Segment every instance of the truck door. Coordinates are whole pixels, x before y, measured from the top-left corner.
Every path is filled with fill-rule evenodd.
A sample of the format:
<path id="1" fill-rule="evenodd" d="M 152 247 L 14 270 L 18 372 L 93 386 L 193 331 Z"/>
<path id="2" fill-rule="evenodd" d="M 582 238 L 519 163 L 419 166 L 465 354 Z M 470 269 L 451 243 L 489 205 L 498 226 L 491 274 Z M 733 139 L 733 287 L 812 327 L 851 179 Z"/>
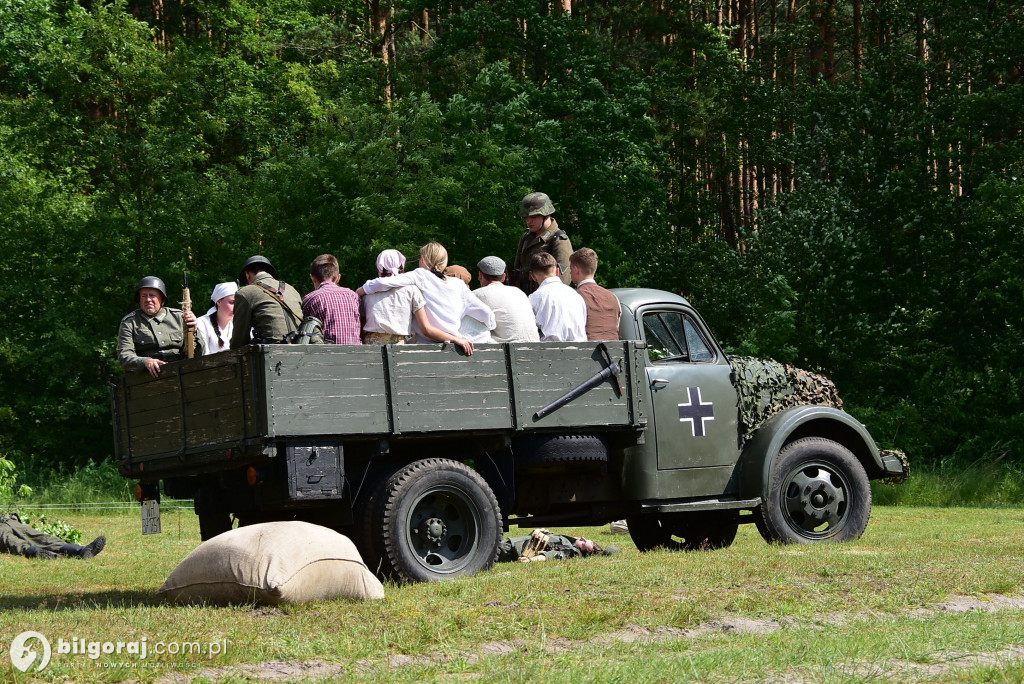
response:
<path id="1" fill-rule="evenodd" d="M 667 308 L 648 308 L 641 312 L 643 333 L 648 349 L 647 375 L 652 391 L 659 472 L 683 469 L 689 471 L 684 478 L 670 477 L 664 481 L 676 483 L 663 495 L 700 496 L 725 492 L 739 453 L 736 393 L 730 379 L 731 367 L 702 324 L 691 311 Z"/>

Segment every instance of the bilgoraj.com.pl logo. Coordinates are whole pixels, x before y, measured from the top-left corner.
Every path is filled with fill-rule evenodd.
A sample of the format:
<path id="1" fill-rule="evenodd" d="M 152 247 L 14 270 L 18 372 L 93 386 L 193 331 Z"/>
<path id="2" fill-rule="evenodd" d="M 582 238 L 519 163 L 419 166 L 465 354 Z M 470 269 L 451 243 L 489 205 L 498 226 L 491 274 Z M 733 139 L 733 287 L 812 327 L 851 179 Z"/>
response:
<path id="1" fill-rule="evenodd" d="M 45 636 L 35 631 L 26 631 L 16 636 L 12 641 L 9 648 L 10 658 L 13 666 L 22 672 L 27 672 L 35 663 L 35 671 L 42 671 L 50 661 L 51 655 L 51 645 Z"/>
<path id="2" fill-rule="evenodd" d="M 180 641 L 150 643 L 146 636 L 130 641 L 97 641 L 76 637 L 69 640 L 58 638 L 56 648 L 52 650 L 49 640 L 37 631 L 25 631 L 14 638 L 10 643 L 9 654 L 13 667 L 22 672 L 41 671 L 49 664 L 53 654 L 88 657 L 97 667 L 136 667 L 161 666 L 158 662 L 147 665 L 145 661 L 150 654 L 210 658 L 225 654 L 227 649 L 227 639 L 207 643 Z M 120 662 L 97 661 L 104 656 L 112 656 Z M 166 663 L 165 666 L 181 667 L 182 663 Z"/>

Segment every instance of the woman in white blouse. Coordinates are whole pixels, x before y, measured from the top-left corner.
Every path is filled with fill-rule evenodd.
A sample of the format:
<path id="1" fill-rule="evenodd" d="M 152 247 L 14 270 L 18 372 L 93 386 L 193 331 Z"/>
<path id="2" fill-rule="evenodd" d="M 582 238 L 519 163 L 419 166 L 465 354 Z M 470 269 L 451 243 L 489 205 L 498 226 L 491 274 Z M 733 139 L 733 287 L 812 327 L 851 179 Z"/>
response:
<path id="1" fill-rule="evenodd" d="M 445 278 L 442 272 L 447 260 L 447 253 L 439 243 L 428 243 L 421 251 L 420 267 L 409 273 L 404 273 L 405 257 L 396 250 L 386 250 L 378 256 L 377 267 L 380 277 L 366 282 L 356 293 L 361 296 L 365 321 L 363 342 L 369 344 L 402 344 L 408 338 L 411 343 L 428 343 L 432 341 L 450 341 L 460 346 L 469 355 L 473 350 L 473 343 L 453 331 L 460 327 L 444 323 L 461 311 L 475 311 L 477 316 L 491 315 L 490 326 L 494 325 L 493 316 L 487 308 L 470 294 L 473 301 L 467 301 L 460 293 L 465 289 L 459 279 Z M 437 276 L 424 266 L 428 263 L 439 267 Z"/>
<path id="2" fill-rule="evenodd" d="M 233 326 L 233 310 L 235 295 L 238 288 L 236 283 L 232 281 L 220 283 L 216 286 L 211 297 L 213 304 L 206 314 L 197 319 L 197 332 L 202 342 L 203 355 L 206 355 L 229 349 Z"/>

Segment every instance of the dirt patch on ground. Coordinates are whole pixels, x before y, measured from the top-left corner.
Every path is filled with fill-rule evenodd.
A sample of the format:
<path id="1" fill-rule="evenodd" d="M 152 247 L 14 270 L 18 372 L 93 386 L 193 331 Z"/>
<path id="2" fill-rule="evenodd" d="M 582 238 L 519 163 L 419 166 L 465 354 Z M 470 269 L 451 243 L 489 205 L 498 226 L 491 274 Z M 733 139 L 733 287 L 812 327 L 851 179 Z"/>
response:
<path id="1" fill-rule="evenodd" d="M 856 619 L 871 618 L 873 613 L 833 613 L 796 621 L 762 620 L 739 617 L 718 618 L 687 629 L 666 626 L 651 628 L 635 625 L 585 640 L 549 638 L 540 645 L 517 640 L 489 642 L 457 653 L 412 656 L 395 653 L 379 659 L 364 659 L 352 664 L 354 669 L 368 671 L 423 665 L 442 665 L 455 661 L 471 665 L 487 658 L 539 651 L 552 655 L 577 651 L 582 647 L 628 643 L 654 643 L 690 639 L 710 634 L 769 634 L 784 628 L 805 629 L 823 625 L 841 625 Z M 1000 665 L 1024 658 L 1024 646 L 1015 646 L 998 652 L 969 654 L 949 653 L 939 655 L 936 662 L 924 664 L 893 660 L 874 663 L 854 662 L 836 666 L 840 672 L 856 678 L 884 677 L 889 679 L 926 680 L 958 669 L 984 665 Z M 274 682 L 300 680 L 305 681 L 336 678 L 346 675 L 346 666 L 315 660 L 311 661 L 273 661 L 259 664 L 224 666 L 165 676 L 157 680 L 158 684 L 184 684 L 199 676 L 214 681 L 225 679 Z M 953 596 L 940 603 L 906 611 L 911 616 L 925 618 L 942 612 L 963 613 L 972 611 L 993 612 L 1024 609 L 1024 597 L 1011 597 L 999 594 L 988 594 L 977 597 Z M 771 681 L 788 684 L 816 683 L 821 678 L 796 668 Z"/>
<path id="2" fill-rule="evenodd" d="M 272 661 L 256 664 L 246 664 L 206 668 L 190 671 L 187 675 L 176 673 L 162 677 L 157 680 L 158 684 L 186 684 L 200 678 L 216 681 L 224 679 L 274 682 L 283 681 L 310 681 L 339 678 L 345 675 L 347 669 L 340 664 L 314 660 L 310 661 L 289 660 L 291 661 Z"/>
<path id="3" fill-rule="evenodd" d="M 855 661 L 836 665 L 836 670 L 838 674 L 855 681 L 881 679 L 905 682 L 925 682 L 953 674 L 958 671 L 980 666 L 991 666 L 1000 667 L 1016 661 L 1024 660 L 1024 646 L 1013 646 L 999 651 L 975 653 L 966 653 L 949 652 L 937 655 L 935 662 L 924 664 L 901 660 L 891 660 L 871 663 Z M 816 684 L 821 681 L 820 673 L 810 673 L 800 667 L 769 681 L 773 684 Z"/>

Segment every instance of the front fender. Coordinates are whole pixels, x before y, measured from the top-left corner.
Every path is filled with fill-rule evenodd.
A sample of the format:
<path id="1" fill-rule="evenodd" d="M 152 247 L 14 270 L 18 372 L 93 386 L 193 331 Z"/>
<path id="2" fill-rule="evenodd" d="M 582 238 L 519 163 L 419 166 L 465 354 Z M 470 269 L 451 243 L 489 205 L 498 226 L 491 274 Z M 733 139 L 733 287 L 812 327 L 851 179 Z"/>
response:
<path id="1" fill-rule="evenodd" d="M 860 460 L 870 478 L 881 477 L 885 471 L 877 446 L 865 426 L 846 412 L 832 407 L 806 405 L 785 409 L 764 423 L 747 443 L 740 457 L 740 481 L 739 486 L 741 498 L 767 497 L 771 474 L 779 453 L 785 445 L 800 438 L 814 436 L 830 439 L 844 445 Z"/>

